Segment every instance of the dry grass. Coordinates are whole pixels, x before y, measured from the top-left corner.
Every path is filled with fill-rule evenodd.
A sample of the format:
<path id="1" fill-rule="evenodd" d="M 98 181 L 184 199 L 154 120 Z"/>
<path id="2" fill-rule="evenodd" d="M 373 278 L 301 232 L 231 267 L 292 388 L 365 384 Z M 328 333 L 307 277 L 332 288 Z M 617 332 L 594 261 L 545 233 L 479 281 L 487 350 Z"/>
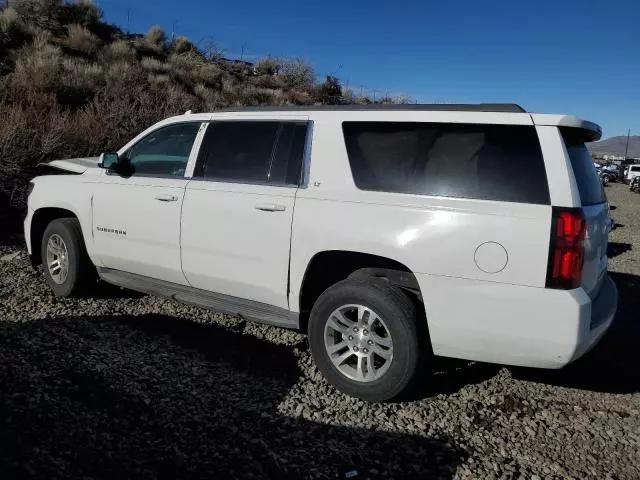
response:
<path id="1" fill-rule="evenodd" d="M 48 43 L 48 35 L 43 34 L 39 34 L 34 40 L 32 44 L 22 48 L 18 53 L 13 72 L 9 76 L 9 87 L 15 90 L 18 95 L 28 99 L 34 95 L 36 91 L 46 91 L 56 87 L 62 64 L 62 53 L 59 47 L 54 46 Z"/>
<path id="2" fill-rule="evenodd" d="M 74 24 L 67 27 L 67 46 L 72 49 L 90 55 L 94 55 L 100 50 L 102 43 L 100 39 L 96 35 L 92 33 L 85 27 L 81 25 Z"/>
<path id="3" fill-rule="evenodd" d="M 146 127 L 168 116 L 182 113 L 187 110 L 200 111 L 232 106 L 259 105 L 313 104 L 328 100 L 336 103 L 369 101 L 349 93 L 343 94 L 339 85 L 316 85 L 312 68 L 301 60 L 284 61 L 268 58 L 260 60 L 254 67 L 224 60 L 220 49 L 213 40 L 199 49 L 185 37 L 178 37 L 168 44 L 165 32 L 160 27 L 153 27 L 143 36 L 128 37 L 116 28 L 101 22 L 101 11 L 88 0 L 65 2 L 59 0 L 11 0 L 11 8 L 0 8 L 0 199 L 14 191 L 16 185 L 25 185 L 37 162 L 71 156 L 96 155 L 105 150 L 115 150 Z"/>
<path id="4" fill-rule="evenodd" d="M 171 71 L 171 65 L 167 63 L 161 61 L 155 58 L 149 57 L 143 57 L 140 62 L 143 69 L 151 72 L 158 73 L 166 73 Z"/>

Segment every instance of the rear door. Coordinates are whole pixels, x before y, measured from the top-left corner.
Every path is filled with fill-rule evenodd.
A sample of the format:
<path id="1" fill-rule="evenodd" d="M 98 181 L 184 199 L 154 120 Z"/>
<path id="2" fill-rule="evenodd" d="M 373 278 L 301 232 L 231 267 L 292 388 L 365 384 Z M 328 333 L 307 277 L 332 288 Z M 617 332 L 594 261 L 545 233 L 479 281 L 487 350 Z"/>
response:
<path id="1" fill-rule="evenodd" d="M 608 211 L 608 205 L 605 192 L 593 162 L 591 155 L 585 145 L 579 129 L 561 129 L 562 134 L 569 157 L 578 189 L 586 224 L 585 251 L 585 256 L 582 274 L 582 286 L 592 299 L 596 296 L 602 279 L 607 269 L 608 259 L 607 255 L 608 235 L 611 229 L 611 223 Z"/>
<path id="2" fill-rule="evenodd" d="M 214 292 L 288 309 L 288 283 L 291 230 L 296 192 L 301 180 L 304 147 L 307 128 L 307 117 L 299 117 L 282 121 L 260 120 L 216 120 L 208 126 L 198 158 L 192 180 L 187 185 L 182 211 L 181 242 L 182 269 L 191 286 Z"/>

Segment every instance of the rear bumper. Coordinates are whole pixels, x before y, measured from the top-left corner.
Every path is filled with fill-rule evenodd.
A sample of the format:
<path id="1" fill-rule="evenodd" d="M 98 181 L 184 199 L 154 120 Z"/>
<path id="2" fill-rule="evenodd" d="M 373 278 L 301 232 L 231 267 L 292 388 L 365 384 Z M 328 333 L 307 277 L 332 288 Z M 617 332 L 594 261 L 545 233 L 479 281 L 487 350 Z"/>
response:
<path id="1" fill-rule="evenodd" d="M 612 323 L 616 311 L 618 296 L 616 286 L 608 276 L 604 279 L 597 298 L 592 301 L 582 288 L 566 291 L 425 275 L 417 275 L 423 297 L 433 350 L 436 355 L 501 364 L 543 368 L 560 368 L 588 352 L 600 339 Z"/>
<path id="2" fill-rule="evenodd" d="M 618 293 L 616 285 L 608 275 L 604 278 L 597 297 L 591 301 L 591 306 L 588 319 L 589 321 L 589 329 L 577 345 L 573 356 L 570 361 L 576 360 L 589 351 L 597 344 L 612 323 L 617 310 L 618 298 Z"/>

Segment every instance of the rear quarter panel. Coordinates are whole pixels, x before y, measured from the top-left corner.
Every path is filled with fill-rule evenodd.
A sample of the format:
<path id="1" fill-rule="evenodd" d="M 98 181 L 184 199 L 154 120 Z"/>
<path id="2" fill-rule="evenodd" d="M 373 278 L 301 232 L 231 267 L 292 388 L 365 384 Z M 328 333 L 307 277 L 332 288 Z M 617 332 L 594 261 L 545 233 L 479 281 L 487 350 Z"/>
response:
<path id="1" fill-rule="evenodd" d="M 364 191 L 356 187 L 350 170 L 340 122 L 326 114 L 314 118 L 314 134 L 308 185 L 298 190 L 292 233 L 290 305 L 295 308 L 306 268 L 313 256 L 322 251 L 333 250 L 353 251 L 374 254 L 398 261 L 417 274 L 536 287 L 544 288 L 549 244 L 550 206 Z M 476 265 L 476 253 L 479 247 L 488 242 L 500 244 L 506 252 L 506 266 L 495 273 L 487 273 Z M 496 114 L 485 116 L 472 115 L 471 119 L 480 123 L 502 123 L 504 119 L 492 119 Z M 509 121 L 528 123 L 526 118 L 515 115 Z M 421 121 L 451 121 L 451 118 L 425 119 Z"/>

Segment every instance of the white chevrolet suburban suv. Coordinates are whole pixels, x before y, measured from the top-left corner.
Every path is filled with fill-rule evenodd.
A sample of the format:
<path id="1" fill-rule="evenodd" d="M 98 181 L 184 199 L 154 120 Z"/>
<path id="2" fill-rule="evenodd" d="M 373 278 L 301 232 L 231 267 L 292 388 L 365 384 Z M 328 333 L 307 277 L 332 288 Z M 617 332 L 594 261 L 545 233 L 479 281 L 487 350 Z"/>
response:
<path id="1" fill-rule="evenodd" d="M 149 128 L 119 150 L 94 159 L 60 160 L 48 164 L 67 172 L 34 178 L 31 185 L 24 233 L 33 265 L 43 264 L 47 282 L 58 296 L 74 295 L 90 284 L 96 273 L 108 283 L 284 327 L 300 328 L 307 332 L 311 351 L 321 373 L 341 391 L 370 401 L 390 399 L 406 389 L 432 355 L 541 368 L 561 368 L 593 347 L 611 324 L 617 307 L 617 289 L 606 273 L 608 235 L 611 227 L 606 197 L 584 143 L 601 137 L 599 126 L 572 116 L 526 113 L 520 106 L 508 104 L 412 105 L 242 109 L 172 117 Z"/>

